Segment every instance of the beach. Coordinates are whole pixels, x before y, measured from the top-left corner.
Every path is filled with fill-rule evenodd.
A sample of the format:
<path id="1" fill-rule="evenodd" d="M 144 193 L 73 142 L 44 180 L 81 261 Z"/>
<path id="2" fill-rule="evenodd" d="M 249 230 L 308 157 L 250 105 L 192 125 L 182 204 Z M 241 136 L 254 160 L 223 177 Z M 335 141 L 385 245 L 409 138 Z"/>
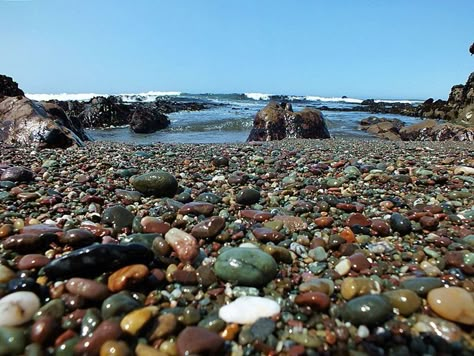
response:
<path id="1" fill-rule="evenodd" d="M 193 354 L 265 355 L 378 355 L 473 354 L 474 298 L 474 159 L 471 142 L 410 142 L 336 137 L 324 140 L 292 140 L 252 143 L 203 144 L 87 142 L 85 147 L 37 150 L 0 143 L 0 237 L 2 242 L 0 280 L 0 308 L 4 322 L 0 321 L 0 354 L 66 354 L 116 355 L 160 355 Z M 16 315 L 12 300 L 23 308 L 21 316 Z"/>

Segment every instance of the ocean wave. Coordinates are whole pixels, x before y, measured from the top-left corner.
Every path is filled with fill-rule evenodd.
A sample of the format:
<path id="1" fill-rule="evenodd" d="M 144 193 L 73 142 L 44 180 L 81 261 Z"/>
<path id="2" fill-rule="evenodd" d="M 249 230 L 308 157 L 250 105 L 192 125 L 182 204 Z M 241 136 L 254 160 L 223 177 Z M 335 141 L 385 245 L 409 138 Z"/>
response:
<path id="1" fill-rule="evenodd" d="M 108 94 L 88 93 L 78 93 L 72 94 L 68 93 L 52 94 L 32 94 L 26 93 L 25 96 L 31 100 L 40 101 L 58 100 L 61 101 L 88 101 L 94 97 L 101 96 L 105 97 L 109 96 Z"/>
<path id="2" fill-rule="evenodd" d="M 193 122 L 192 124 L 180 124 L 179 120 L 173 120 L 171 126 L 166 129 L 166 131 L 177 132 L 184 132 L 188 131 L 193 132 L 220 131 L 248 131 L 252 128 L 253 124 L 253 119 L 249 118 L 232 118 L 234 119 L 213 120 L 197 122 Z"/>
<path id="3" fill-rule="evenodd" d="M 273 95 L 274 94 L 256 93 L 244 93 L 244 94 L 248 99 L 255 100 L 270 100 Z"/>
<path id="4" fill-rule="evenodd" d="M 150 92 L 136 93 L 112 94 L 86 93 L 73 93 L 45 94 L 25 94 L 29 99 L 39 101 L 59 100 L 60 101 L 88 101 L 95 97 L 101 96 L 102 97 L 114 96 L 119 97 L 125 102 L 153 102 L 159 97 L 180 96 L 182 92 L 174 91 L 148 91 Z"/>

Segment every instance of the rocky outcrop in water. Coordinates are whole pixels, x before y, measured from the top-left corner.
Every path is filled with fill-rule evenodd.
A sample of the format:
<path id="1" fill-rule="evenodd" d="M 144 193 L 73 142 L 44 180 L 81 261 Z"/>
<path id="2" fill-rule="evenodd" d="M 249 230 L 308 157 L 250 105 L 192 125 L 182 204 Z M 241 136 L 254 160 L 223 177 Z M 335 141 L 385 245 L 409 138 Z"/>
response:
<path id="1" fill-rule="evenodd" d="M 32 145 L 41 148 L 65 148 L 74 145 L 82 146 L 84 141 L 80 138 L 86 139 L 87 137 L 81 128 L 76 127 L 68 118 L 66 114 L 58 107 L 53 105 L 46 105 L 46 107 L 25 97 L 17 96 L 13 97 L 7 97 L 0 101 L 0 141 L 10 144 L 25 145 Z"/>
<path id="2" fill-rule="evenodd" d="M 130 123 L 130 129 L 136 133 L 152 133 L 165 128 L 169 126 L 170 122 L 167 116 L 163 114 L 156 109 L 147 107 L 138 107 L 131 116 Z"/>
<path id="3" fill-rule="evenodd" d="M 293 112 L 291 105 L 283 103 L 279 104 L 271 101 L 268 105 L 257 113 L 254 119 L 253 127 L 248 137 L 247 141 L 265 141 L 280 140 L 286 138 L 308 138 L 317 139 L 330 138 L 329 132 L 326 125 L 323 115 L 320 111 L 312 108 L 306 108 L 299 112 Z"/>

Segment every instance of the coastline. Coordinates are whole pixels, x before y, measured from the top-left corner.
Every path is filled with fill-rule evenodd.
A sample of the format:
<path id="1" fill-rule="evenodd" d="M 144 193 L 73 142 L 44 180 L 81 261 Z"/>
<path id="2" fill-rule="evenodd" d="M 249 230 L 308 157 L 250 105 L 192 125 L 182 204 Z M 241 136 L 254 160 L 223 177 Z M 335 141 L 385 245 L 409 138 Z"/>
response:
<path id="1" fill-rule="evenodd" d="M 55 241 L 53 246 L 32 246 L 25 242 L 13 248 L 5 248 L 5 241 L 20 232 L 23 223 L 55 224 L 64 232 L 74 228 L 92 232 L 93 241 L 112 244 L 131 240 L 142 243 L 137 233 L 155 233 L 160 249 L 147 247 L 155 252 L 155 262 L 144 262 L 146 274 L 131 284 L 124 285 L 120 293 L 137 296 L 135 308 L 156 307 L 157 316 L 168 313 L 175 315 L 176 325 L 158 339 L 153 339 L 145 327 L 126 337 L 129 348 L 140 338 L 150 346 L 176 348 L 184 339 L 184 331 L 196 325 L 215 330 L 225 341 L 225 353 L 309 353 L 366 352 L 437 352 L 467 354 L 473 349 L 472 328 L 474 317 L 468 297 L 474 291 L 472 258 L 473 254 L 474 184 L 472 142 L 416 142 L 346 139 L 336 138 L 324 140 L 294 140 L 233 144 L 168 144 L 132 145 L 104 142 L 88 142 L 84 148 L 72 147 L 62 151 L 1 145 L 3 164 L 21 166 L 34 172 L 34 181 L 1 185 L 0 226 L 3 241 L 2 260 L 13 273 L 26 273 L 34 282 L 32 292 L 39 283 L 52 299 L 66 301 L 65 316 L 78 309 L 101 308 L 105 298 L 85 299 L 77 290 L 60 288 L 34 266 L 22 271 L 17 266 L 21 256 L 39 253 L 55 260 L 68 251 L 81 249 L 63 240 Z M 214 262 L 224 250 L 251 243 L 277 260 L 277 272 L 267 284 L 246 285 L 223 279 Z M 217 317 L 220 308 L 241 296 L 256 295 L 278 301 L 281 311 L 265 321 L 270 330 L 257 321 L 245 327 Z M 177 194 L 170 198 L 139 195 L 130 181 L 130 176 L 163 169 L 175 177 L 179 186 Z M 224 220 L 224 225 L 216 233 L 210 226 L 196 239 L 198 258 L 188 261 L 160 229 L 174 227 L 188 234 L 199 224 L 209 221 L 212 216 Z M 99 263 L 92 277 L 105 284 L 117 270 Z M 126 208 L 134 217 L 133 224 L 122 215 L 105 218 L 107 209 L 117 205 Z M 210 204 L 212 212 L 181 209 L 188 201 Z M 258 314 L 249 302 L 240 312 Z M 73 277 L 82 277 L 79 265 L 72 268 Z M 374 303 L 369 313 L 364 312 L 364 302 Z M 77 338 L 75 347 L 84 347 L 85 338 Z M 26 330 L 37 322 L 30 321 L 17 329 Z M 267 219 L 259 219 L 255 210 L 269 214 Z M 249 194 L 249 189 L 259 192 L 256 200 Z M 77 306 L 66 302 L 73 297 Z M 446 296 L 445 290 L 456 292 Z"/>

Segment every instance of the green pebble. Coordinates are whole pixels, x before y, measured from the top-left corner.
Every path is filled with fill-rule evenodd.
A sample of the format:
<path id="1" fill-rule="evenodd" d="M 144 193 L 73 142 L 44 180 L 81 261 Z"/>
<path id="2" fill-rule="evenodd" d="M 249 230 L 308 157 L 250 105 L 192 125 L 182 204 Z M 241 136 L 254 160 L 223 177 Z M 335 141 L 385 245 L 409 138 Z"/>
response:
<path id="1" fill-rule="evenodd" d="M 316 348 L 320 347 L 323 343 L 323 341 L 318 337 L 314 335 L 309 335 L 306 333 L 292 333 L 288 335 L 289 339 L 296 342 L 297 343 L 306 347 L 312 348 Z"/>
<path id="2" fill-rule="evenodd" d="M 111 317 L 118 316 L 122 316 L 133 310 L 141 307 L 141 304 L 136 300 L 130 296 L 124 293 L 119 293 L 111 296 L 104 300 L 101 307 L 101 313 L 104 320 L 110 319 Z"/>
<path id="3" fill-rule="evenodd" d="M 17 355 L 22 354 L 24 350 L 26 345 L 27 339 L 25 335 L 25 331 L 23 328 L 2 326 L 0 329 L 0 356 L 4 356 Z"/>
<path id="4" fill-rule="evenodd" d="M 345 306 L 342 312 L 343 319 L 349 321 L 354 324 L 359 325 L 363 324 L 368 325 L 377 325 L 388 319 L 392 312 L 392 307 L 388 299 L 380 295 L 364 295 L 350 300 Z"/>
<path id="5" fill-rule="evenodd" d="M 465 264 L 470 266 L 474 265 L 474 253 L 470 252 L 464 254 L 464 262 Z"/>
<path id="6" fill-rule="evenodd" d="M 70 356 L 75 354 L 74 352 L 74 348 L 78 341 L 79 341 L 79 337 L 74 337 L 72 338 L 67 340 L 56 348 L 55 351 L 54 355 L 57 356 Z"/>
<path id="7" fill-rule="evenodd" d="M 168 173 L 163 171 L 157 171 L 131 177 L 130 182 L 136 190 L 146 195 L 153 195 L 157 197 L 172 197 L 176 194 L 178 187 L 178 183 L 175 177 Z"/>
<path id="8" fill-rule="evenodd" d="M 429 291 L 433 289 L 442 287 L 443 285 L 442 281 L 438 278 L 434 277 L 418 277 L 414 278 L 405 280 L 400 283 L 400 287 L 411 290 L 418 294 L 420 296 L 426 296 Z"/>
<path id="9" fill-rule="evenodd" d="M 64 315 L 65 311 L 65 306 L 64 302 L 60 299 L 53 299 L 44 305 L 37 311 L 33 317 L 34 320 L 38 320 L 40 317 L 48 315 L 56 319 L 59 319 Z"/>

